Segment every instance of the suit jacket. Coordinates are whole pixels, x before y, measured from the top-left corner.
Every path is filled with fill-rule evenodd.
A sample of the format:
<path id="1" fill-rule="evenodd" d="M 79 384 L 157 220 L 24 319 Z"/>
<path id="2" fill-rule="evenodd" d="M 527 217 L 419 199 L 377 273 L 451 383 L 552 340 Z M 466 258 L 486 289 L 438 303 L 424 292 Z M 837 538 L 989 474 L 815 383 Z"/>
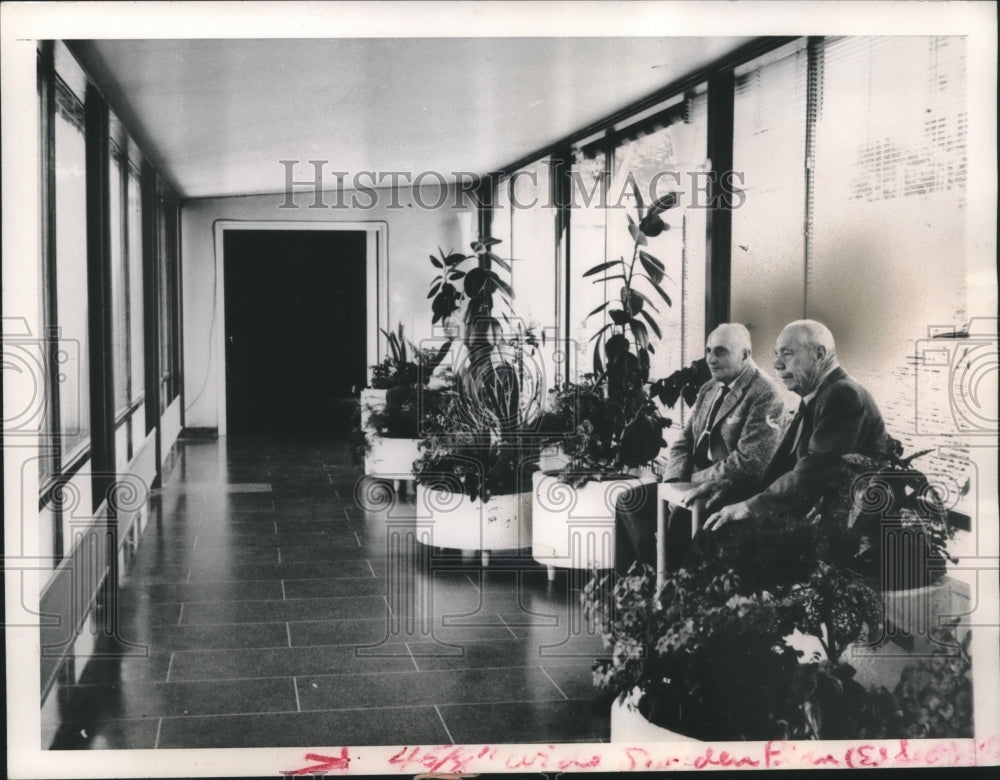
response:
<path id="1" fill-rule="evenodd" d="M 878 456 L 885 453 L 888 441 L 882 416 L 874 400 L 868 392 L 838 367 L 821 384 L 812 400 L 805 408 L 797 447 L 792 447 L 796 426 L 790 427 L 766 469 L 758 488 L 764 488 L 746 501 L 752 514 L 761 515 L 785 512 L 809 507 L 820 495 L 841 463 L 841 456 L 850 453 Z"/>
<path id="2" fill-rule="evenodd" d="M 705 428 L 721 382 L 710 380 L 699 391 L 692 410 L 679 438 L 670 448 L 663 481 L 679 480 L 698 483 L 723 479 L 735 482 L 760 479 L 788 420 L 783 394 L 774 381 L 763 374 L 753 362 L 732 385 L 717 413 L 710 433 L 709 445 L 713 465 L 695 471 L 693 456 L 698 440 Z"/>

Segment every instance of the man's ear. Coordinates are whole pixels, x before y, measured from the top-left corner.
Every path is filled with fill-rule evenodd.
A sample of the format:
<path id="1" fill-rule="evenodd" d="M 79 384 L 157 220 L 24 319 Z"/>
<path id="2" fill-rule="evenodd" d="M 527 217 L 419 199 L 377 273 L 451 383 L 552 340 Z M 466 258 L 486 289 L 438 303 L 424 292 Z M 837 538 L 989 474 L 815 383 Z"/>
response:
<path id="1" fill-rule="evenodd" d="M 824 360 L 828 355 L 827 348 L 823 345 L 818 345 L 815 347 L 818 360 Z"/>

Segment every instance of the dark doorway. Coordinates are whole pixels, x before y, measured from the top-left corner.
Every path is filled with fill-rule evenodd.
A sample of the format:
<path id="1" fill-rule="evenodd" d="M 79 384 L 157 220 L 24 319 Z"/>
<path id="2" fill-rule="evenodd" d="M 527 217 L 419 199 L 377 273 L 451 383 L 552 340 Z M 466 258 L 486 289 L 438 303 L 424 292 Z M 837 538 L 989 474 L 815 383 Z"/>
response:
<path id="1" fill-rule="evenodd" d="M 344 435 L 349 429 L 354 386 L 363 386 L 366 375 L 366 234 L 362 231 L 310 230 L 225 230 L 224 235 L 225 320 L 227 415 L 229 433 L 273 431 Z"/>

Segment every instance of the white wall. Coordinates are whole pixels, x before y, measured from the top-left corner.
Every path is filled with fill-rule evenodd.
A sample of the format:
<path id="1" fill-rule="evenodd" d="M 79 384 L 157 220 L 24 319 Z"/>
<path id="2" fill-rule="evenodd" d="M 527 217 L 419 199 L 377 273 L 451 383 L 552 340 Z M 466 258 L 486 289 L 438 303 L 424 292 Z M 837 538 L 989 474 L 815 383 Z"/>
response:
<path id="1" fill-rule="evenodd" d="M 219 369 L 215 329 L 224 327 L 224 312 L 215 311 L 216 275 L 214 224 L 217 220 L 332 222 L 384 222 L 388 227 L 387 253 L 388 325 L 393 328 L 401 321 L 408 337 L 415 341 L 432 336 L 430 304 L 425 295 L 435 271 L 427 256 L 441 249 L 467 251 L 471 236 L 460 228 L 459 214 L 470 212 L 467 206 L 456 208 L 456 192 L 433 185 L 418 189 L 380 190 L 353 193 L 349 191 L 324 193 L 321 200 L 328 208 L 313 208 L 315 192 L 298 187 L 292 199 L 297 208 L 280 208 L 288 202 L 284 193 L 241 197 L 187 200 L 181 207 L 181 248 L 183 281 L 184 395 L 186 405 L 185 426 L 213 428 L 218 427 Z M 364 207 L 376 200 L 370 209 Z"/>

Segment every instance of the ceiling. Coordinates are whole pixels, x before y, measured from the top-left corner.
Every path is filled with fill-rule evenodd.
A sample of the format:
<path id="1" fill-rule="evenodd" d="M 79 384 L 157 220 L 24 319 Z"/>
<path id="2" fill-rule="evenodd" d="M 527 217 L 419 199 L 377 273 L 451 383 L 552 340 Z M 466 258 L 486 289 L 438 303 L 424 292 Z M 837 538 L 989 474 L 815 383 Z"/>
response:
<path id="1" fill-rule="evenodd" d="M 308 177 L 308 160 L 327 160 L 325 171 L 372 172 L 439 172 L 452 181 L 454 171 L 483 173 L 504 167 L 726 55 L 748 41 L 746 37 L 416 38 L 87 40 L 73 42 L 74 51 L 153 162 L 185 198 L 278 192 L 284 188 L 285 168 L 279 160 L 302 160 L 295 178 Z"/>

